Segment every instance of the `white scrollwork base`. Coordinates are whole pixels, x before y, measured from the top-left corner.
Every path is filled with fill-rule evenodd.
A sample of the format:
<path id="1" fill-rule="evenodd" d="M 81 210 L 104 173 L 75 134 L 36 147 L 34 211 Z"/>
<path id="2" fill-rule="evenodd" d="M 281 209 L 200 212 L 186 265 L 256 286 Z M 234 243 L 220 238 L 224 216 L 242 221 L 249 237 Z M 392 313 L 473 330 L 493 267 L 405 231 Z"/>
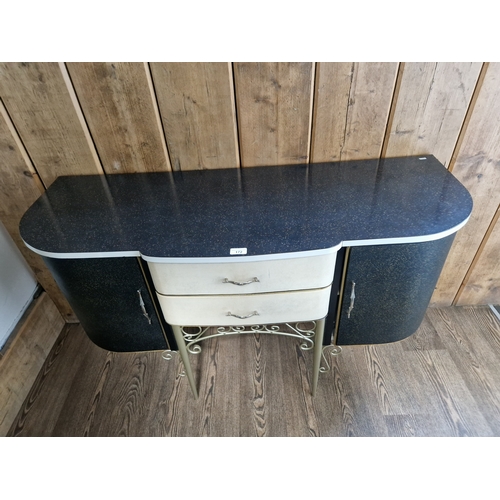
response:
<path id="1" fill-rule="evenodd" d="M 324 373 L 330 371 L 331 368 L 327 358 L 325 354 L 325 352 L 330 352 L 328 353 L 332 356 L 337 356 L 342 353 L 342 349 L 340 346 L 334 345 L 328 345 L 322 348 L 322 358 L 326 366 L 327 367 L 321 366 L 319 369 L 320 373 Z"/>
<path id="2" fill-rule="evenodd" d="M 310 321 L 306 322 L 300 322 L 293 324 L 287 323 L 279 325 L 262 325 L 240 326 L 225 326 L 215 327 L 215 333 L 211 333 L 211 327 L 203 327 L 199 326 L 193 327 L 180 327 L 182 335 L 186 343 L 187 350 L 193 354 L 197 354 L 201 352 L 201 347 L 197 344 L 206 339 L 222 336 L 241 334 L 253 334 L 257 333 L 287 336 L 298 338 L 302 341 L 299 347 L 303 350 L 313 350 L 316 327 L 316 321 Z"/>
<path id="3" fill-rule="evenodd" d="M 168 361 L 169 361 L 173 359 L 173 353 L 178 354 L 178 352 L 176 351 L 166 350 L 162 352 L 162 358 Z M 179 376 L 181 377 L 185 377 L 186 373 L 184 363 L 181 358 L 179 361 L 181 367 L 181 371 L 179 372 Z"/>

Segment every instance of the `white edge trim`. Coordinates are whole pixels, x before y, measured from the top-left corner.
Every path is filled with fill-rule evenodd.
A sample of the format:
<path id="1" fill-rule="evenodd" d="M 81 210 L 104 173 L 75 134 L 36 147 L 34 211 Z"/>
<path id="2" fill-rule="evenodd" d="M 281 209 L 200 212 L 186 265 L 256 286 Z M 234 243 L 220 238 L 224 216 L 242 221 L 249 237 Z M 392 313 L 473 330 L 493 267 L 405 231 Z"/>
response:
<path id="1" fill-rule="evenodd" d="M 346 240 L 331 248 L 305 251 L 264 255 L 246 256 L 197 257 L 159 257 L 142 255 L 139 251 L 92 252 L 62 253 L 54 253 L 36 249 L 23 240 L 26 246 L 37 254 L 50 258 L 65 259 L 102 258 L 129 257 L 142 257 L 145 261 L 159 263 L 175 263 L 179 264 L 242 262 L 252 262 L 268 260 L 276 260 L 323 255 L 336 252 L 342 247 L 394 244 L 415 243 L 432 241 L 444 238 L 456 232 L 466 224 L 470 216 L 456 226 L 445 231 L 433 234 L 419 236 L 395 238 L 358 240 Z"/>
<path id="2" fill-rule="evenodd" d="M 380 239 L 362 240 L 349 240 L 343 241 L 342 246 L 344 247 L 361 246 L 374 245 L 393 244 L 416 243 L 433 241 L 444 238 L 456 232 L 464 226 L 469 221 L 470 214 L 465 220 L 456 226 L 447 230 L 438 233 L 426 235 L 409 237 Z"/>
<path id="3" fill-rule="evenodd" d="M 491 309 L 494 314 L 498 319 L 500 322 L 500 314 L 492 304 L 489 304 L 490 309 Z"/>
<path id="4" fill-rule="evenodd" d="M 149 262 L 160 263 L 176 263 L 180 264 L 209 263 L 249 262 L 276 260 L 299 258 L 316 256 L 335 253 L 341 248 L 342 244 L 339 244 L 330 248 L 297 252 L 270 254 L 266 255 L 244 256 L 205 257 L 190 258 L 174 257 L 176 258 L 164 257 L 166 258 L 147 256 L 142 255 L 143 259 Z"/>
<path id="5" fill-rule="evenodd" d="M 140 252 L 136 251 L 126 251 L 104 252 L 90 252 L 60 253 L 49 252 L 42 250 L 37 249 L 33 247 L 27 243 L 23 240 L 24 243 L 29 249 L 38 254 L 45 257 L 60 259 L 73 259 L 96 258 L 119 257 L 139 257 L 141 256 Z"/>

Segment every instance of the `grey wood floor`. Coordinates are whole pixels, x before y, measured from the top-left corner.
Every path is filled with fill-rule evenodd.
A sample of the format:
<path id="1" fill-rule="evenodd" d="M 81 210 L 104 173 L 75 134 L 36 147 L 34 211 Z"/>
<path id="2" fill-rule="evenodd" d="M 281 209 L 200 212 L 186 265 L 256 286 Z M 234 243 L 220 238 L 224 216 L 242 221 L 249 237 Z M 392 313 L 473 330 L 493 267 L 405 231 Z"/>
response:
<path id="1" fill-rule="evenodd" d="M 79 325 L 66 325 L 9 432 L 9 436 L 500 436 L 500 323 L 489 308 L 457 308 L 429 309 L 420 328 L 412 337 L 394 344 L 345 347 L 341 355 L 331 359 L 332 371 L 320 375 L 319 388 L 314 399 L 310 393 L 312 353 L 301 351 L 297 339 L 261 335 L 235 336 L 209 340 L 202 344 L 203 353 L 191 356 L 200 394 L 198 401 L 192 398 L 187 379 L 179 376 L 180 366 L 176 355 L 172 361 L 163 360 L 160 352 L 136 353 L 110 353 L 92 345 Z"/>

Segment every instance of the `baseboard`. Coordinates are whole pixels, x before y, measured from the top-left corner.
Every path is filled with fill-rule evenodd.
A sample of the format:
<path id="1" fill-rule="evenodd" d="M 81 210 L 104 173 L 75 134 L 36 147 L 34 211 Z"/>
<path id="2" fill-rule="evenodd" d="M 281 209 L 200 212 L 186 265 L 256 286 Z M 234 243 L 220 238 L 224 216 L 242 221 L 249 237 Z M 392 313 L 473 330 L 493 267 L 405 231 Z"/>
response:
<path id="1" fill-rule="evenodd" d="M 47 293 L 43 292 L 39 297 L 35 299 L 25 313 L 19 324 L 2 349 L 0 359 L 0 437 L 6 436 L 48 355 L 65 324 L 64 320 Z"/>

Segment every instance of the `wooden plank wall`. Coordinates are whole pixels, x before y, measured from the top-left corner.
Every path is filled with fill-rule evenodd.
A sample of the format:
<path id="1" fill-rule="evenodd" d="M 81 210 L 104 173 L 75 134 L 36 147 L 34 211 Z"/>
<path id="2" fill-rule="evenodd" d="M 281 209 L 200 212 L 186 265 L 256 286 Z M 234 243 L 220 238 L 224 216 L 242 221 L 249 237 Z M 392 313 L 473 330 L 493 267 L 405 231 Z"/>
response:
<path id="1" fill-rule="evenodd" d="M 471 191 L 475 209 L 468 224 L 458 233 L 431 302 L 436 305 L 500 303 L 500 271 L 498 252 L 500 241 L 500 63 L 121 63 L 0 63 L 0 217 L 36 273 L 38 279 L 67 321 L 76 319 L 40 259 L 25 248 L 20 239 L 17 226 L 24 211 L 59 175 L 111 174 L 136 172 L 248 167 L 265 165 L 363 159 L 433 153 Z"/>

